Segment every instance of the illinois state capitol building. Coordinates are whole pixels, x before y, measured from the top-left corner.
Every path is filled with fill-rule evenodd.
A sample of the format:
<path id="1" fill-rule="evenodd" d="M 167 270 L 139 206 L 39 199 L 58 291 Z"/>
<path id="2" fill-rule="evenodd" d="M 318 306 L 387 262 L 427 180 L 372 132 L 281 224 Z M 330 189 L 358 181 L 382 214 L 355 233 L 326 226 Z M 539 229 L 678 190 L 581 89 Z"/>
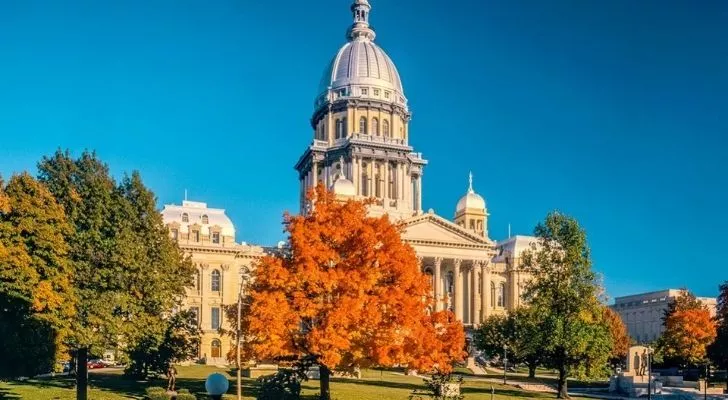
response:
<path id="1" fill-rule="evenodd" d="M 404 226 L 403 239 L 415 249 L 423 271 L 431 276 L 437 310 L 450 309 L 468 327 L 475 326 L 492 314 L 500 314 L 519 306 L 524 285 L 529 278 L 521 267 L 520 256 L 534 241 L 533 237 L 515 236 L 498 243 L 491 239 L 488 232 L 488 211 L 485 199 L 474 191 L 472 174 L 467 189 L 456 205 L 453 220 L 422 209 L 423 173 L 429 162 L 410 145 L 410 108 L 395 62 L 375 43 L 375 33 L 369 24 L 371 6 L 367 0 L 355 0 L 351 7 L 353 22 L 346 34 L 347 40 L 326 67 L 315 98 L 311 124 L 312 141 L 294 166 L 298 174 L 301 212 L 307 212 L 305 193 L 320 182 L 344 199 L 376 199 L 369 212 L 373 215 L 387 215 Z M 235 243 L 235 228 L 223 210 L 209 208 L 203 203 L 185 201 L 182 206 L 167 205 L 163 212 L 165 222 L 183 250 L 191 255 L 198 268 L 196 286 L 188 291 L 186 305 L 197 312 L 204 334 L 199 356 L 211 363 L 219 363 L 229 348 L 229 340 L 218 333 L 218 327 L 227 327 L 221 313 L 223 304 L 234 304 L 237 300 L 240 271 L 253 266 L 264 253 L 263 247 Z"/>

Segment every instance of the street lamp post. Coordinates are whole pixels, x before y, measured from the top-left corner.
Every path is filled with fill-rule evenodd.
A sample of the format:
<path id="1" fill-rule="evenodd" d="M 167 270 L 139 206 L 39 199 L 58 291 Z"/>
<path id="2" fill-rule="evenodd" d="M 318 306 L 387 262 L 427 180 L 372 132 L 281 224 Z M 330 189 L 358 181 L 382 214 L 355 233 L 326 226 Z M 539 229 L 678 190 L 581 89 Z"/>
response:
<path id="1" fill-rule="evenodd" d="M 651 400 L 651 390 L 652 386 L 651 381 L 652 380 L 651 373 L 652 353 L 652 348 L 648 346 L 647 350 L 647 354 L 648 360 L 647 359 L 648 367 L 648 400 Z"/>
<path id="2" fill-rule="evenodd" d="M 507 346 L 505 343 L 503 346 L 504 355 L 503 360 L 503 371 L 504 369 L 503 384 L 506 385 L 507 383 Z"/>
<path id="3" fill-rule="evenodd" d="M 237 377 L 237 400 L 242 400 L 242 387 L 241 364 L 241 353 L 240 349 L 241 345 L 241 324 L 242 302 L 242 289 L 243 283 L 241 282 L 239 289 L 238 299 L 237 306 L 237 318 L 236 341 L 236 355 Z"/>

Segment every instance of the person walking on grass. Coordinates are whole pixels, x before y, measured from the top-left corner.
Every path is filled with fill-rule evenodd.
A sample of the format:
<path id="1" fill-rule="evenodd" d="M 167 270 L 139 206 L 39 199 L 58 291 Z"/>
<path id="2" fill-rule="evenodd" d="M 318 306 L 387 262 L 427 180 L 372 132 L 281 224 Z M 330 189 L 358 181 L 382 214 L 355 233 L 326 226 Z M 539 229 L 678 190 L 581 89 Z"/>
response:
<path id="1" fill-rule="evenodd" d="M 177 371 L 171 362 L 166 372 L 166 376 L 168 377 L 168 385 L 167 390 L 169 391 L 173 391 L 175 390 L 175 386 Z"/>

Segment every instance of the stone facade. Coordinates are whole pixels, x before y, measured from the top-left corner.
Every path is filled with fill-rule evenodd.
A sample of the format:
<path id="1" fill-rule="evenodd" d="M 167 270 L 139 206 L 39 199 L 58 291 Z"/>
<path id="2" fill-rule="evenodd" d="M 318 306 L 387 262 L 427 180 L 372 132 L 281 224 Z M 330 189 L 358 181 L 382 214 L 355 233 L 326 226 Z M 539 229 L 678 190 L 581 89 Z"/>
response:
<path id="1" fill-rule="evenodd" d="M 162 213 L 165 222 L 172 238 L 176 239 L 181 249 L 190 256 L 197 270 L 194 286 L 187 289 L 187 294 L 184 300 L 183 307 L 194 311 L 197 315 L 197 320 L 202 332 L 200 347 L 198 351 L 198 360 L 210 364 L 227 364 L 225 357 L 231 346 L 230 337 L 219 333 L 219 328 L 233 330 L 224 315 L 224 306 L 236 304 L 240 291 L 245 289 L 242 277 L 244 272 L 254 267 L 254 262 L 265 254 L 263 248 L 235 242 L 235 228 L 223 210 L 208 208 L 206 203 L 183 201 L 182 205 L 166 205 Z"/>
<path id="2" fill-rule="evenodd" d="M 683 290 L 677 289 L 668 289 L 666 290 L 644 293 L 620 297 L 615 298 L 615 303 L 610 307 L 620 315 L 627 328 L 630 337 L 638 343 L 651 343 L 658 339 L 664 330 L 664 327 L 662 319 L 665 312 L 668 308 L 669 303 L 681 294 Z M 716 298 L 700 297 L 699 299 L 707 306 L 712 316 L 714 316 L 717 302 Z"/>

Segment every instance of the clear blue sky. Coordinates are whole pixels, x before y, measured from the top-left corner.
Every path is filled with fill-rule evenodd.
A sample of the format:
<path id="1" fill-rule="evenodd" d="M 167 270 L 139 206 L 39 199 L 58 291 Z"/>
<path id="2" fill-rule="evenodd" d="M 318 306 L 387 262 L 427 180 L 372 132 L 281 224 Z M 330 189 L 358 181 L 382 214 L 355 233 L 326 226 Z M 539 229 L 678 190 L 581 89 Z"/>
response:
<path id="1" fill-rule="evenodd" d="M 728 121 L 728 1 L 609 0 L 553 0 L 450 1 L 372 0 L 377 41 L 397 63 L 412 108 L 411 143 L 430 160 L 424 179 L 424 206 L 451 218 L 458 198 L 466 191 L 468 170 L 474 173 L 476 190 L 486 198 L 491 216 L 489 226 L 492 238 L 504 239 L 510 222 L 514 232 L 528 234 L 549 210 L 557 208 L 578 218 L 588 231 L 596 269 L 602 273 L 610 296 L 685 285 L 701 295 L 716 295 L 718 283 L 728 279 Z M 321 72 L 341 44 L 350 21 L 348 0 L 288 1 L 173 1 L 169 0 L 79 1 L 3 0 L 0 6 L 0 174 L 35 168 L 36 160 L 60 147 L 76 152 L 94 148 L 116 174 L 138 169 L 161 203 L 180 203 L 185 187 L 193 198 L 227 210 L 237 226 L 238 240 L 271 245 L 281 238 L 281 215 L 284 210 L 297 211 L 298 184 L 293 165 L 313 137 L 308 121 Z"/>

